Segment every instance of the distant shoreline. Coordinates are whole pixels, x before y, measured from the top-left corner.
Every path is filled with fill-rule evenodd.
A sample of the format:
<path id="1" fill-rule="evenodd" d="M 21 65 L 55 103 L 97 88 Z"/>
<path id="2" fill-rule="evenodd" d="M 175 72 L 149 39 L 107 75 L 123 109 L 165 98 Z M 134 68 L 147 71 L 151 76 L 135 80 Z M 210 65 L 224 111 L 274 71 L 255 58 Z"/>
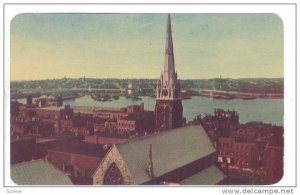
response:
<path id="1" fill-rule="evenodd" d="M 103 78 L 85 77 L 74 78 L 70 77 L 66 77 L 62 78 L 48 78 L 42 79 L 24 80 L 10 80 L 11 84 L 13 82 L 25 82 L 44 81 L 59 80 L 68 79 L 73 80 L 84 79 L 88 79 L 99 80 L 97 79 L 106 80 L 156 80 L 159 78 L 112 78 Z M 233 78 L 227 77 L 229 78 L 223 77 L 225 78 L 220 78 L 214 77 L 216 78 L 194 78 L 190 79 L 186 78 L 181 78 L 180 80 L 184 81 L 191 80 L 203 80 L 203 81 L 219 79 L 230 80 L 255 80 L 268 79 L 266 80 L 273 79 L 280 79 L 284 80 L 284 77 L 257 77 L 245 78 L 247 77 L 239 78 Z"/>
<path id="2" fill-rule="evenodd" d="M 208 99 L 221 100 L 244 100 L 246 101 L 258 99 L 273 100 L 280 99 L 284 99 L 284 97 L 283 95 L 279 96 L 271 96 L 263 97 L 247 98 L 239 98 L 235 97 L 231 98 L 216 97 L 212 97 L 200 95 L 191 95 L 193 96 L 188 96 L 182 97 L 182 100 L 188 100 L 192 98 L 193 97 L 203 97 Z M 21 97 L 17 97 L 9 98 L 12 100 L 16 100 L 25 99 L 27 98 L 23 96 Z M 155 99 L 155 97 L 147 96 L 141 96 L 143 97 L 147 97 Z M 75 97 L 73 98 L 69 98 L 72 99 L 76 99 L 81 97 Z M 40 96 L 35 96 L 34 99 L 39 97 Z M 62 99 L 66 100 L 68 99 L 64 98 Z M 123 97 L 125 97 L 124 95 Z"/>

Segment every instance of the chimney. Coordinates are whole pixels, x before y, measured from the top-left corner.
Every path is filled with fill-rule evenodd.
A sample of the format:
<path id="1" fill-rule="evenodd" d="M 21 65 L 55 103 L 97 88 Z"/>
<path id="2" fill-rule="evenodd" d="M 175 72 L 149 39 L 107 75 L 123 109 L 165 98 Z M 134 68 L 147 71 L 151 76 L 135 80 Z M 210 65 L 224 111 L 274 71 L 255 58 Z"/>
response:
<path id="1" fill-rule="evenodd" d="M 148 174 L 152 179 L 154 176 L 153 172 L 153 168 L 152 153 L 152 144 L 149 144 L 149 160 L 148 167 L 147 172 L 148 170 Z"/>

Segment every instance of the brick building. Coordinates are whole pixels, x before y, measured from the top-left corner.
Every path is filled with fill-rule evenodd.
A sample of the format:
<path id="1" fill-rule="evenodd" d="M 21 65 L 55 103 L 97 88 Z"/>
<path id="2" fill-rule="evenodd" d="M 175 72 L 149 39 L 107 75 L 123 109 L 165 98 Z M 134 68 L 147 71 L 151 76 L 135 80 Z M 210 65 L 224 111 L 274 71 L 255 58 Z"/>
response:
<path id="1" fill-rule="evenodd" d="M 66 105 L 61 111 L 61 130 L 64 131 L 72 131 L 73 127 L 73 118 L 74 114 L 73 109 L 69 106 L 71 105 Z"/>
<path id="2" fill-rule="evenodd" d="M 273 146 L 267 146 L 265 147 L 265 151 L 266 169 L 266 174 L 265 183 L 268 184 L 274 184 L 280 181 L 283 176 L 283 162 L 284 164 L 283 157 L 283 147 Z"/>
<path id="3" fill-rule="evenodd" d="M 54 132 L 57 133 L 61 132 L 61 115 L 62 111 L 60 110 L 64 109 L 64 107 L 60 107 L 50 106 L 51 107 L 47 107 L 37 108 L 36 111 L 38 116 L 40 120 L 47 121 L 53 123 L 54 128 Z"/>
<path id="4" fill-rule="evenodd" d="M 34 137 L 23 137 L 21 138 L 19 137 L 15 139 L 14 138 L 11 140 L 10 147 L 10 160 L 11 164 L 14 164 L 32 160 L 34 156 L 36 147 L 36 141 Z"/>
<path id="5" fill-rule="evenodd" d="M 33 105 L 21 105 L 18 107 L 19 113 L 16 119 L 17 121 L 30 122 L 35 121 L 37 120 L 37 116 L 36 109 Z"/>
<path id="6" fill-rule="evenodd" d="M 29 122 L 19 121 L 16 120 L 12 123 L 11 128 L 11 134 L 13 137 L 20 136 L 25 136 L 29 135 L 38 136 L 49 136 L 54 133 L 53 129 L 54 129 L 53 123 L 48 121 L 33 121 Z"/>
<path id="7" fill-rule="evenodd" d="M 98 109 L 93 111 L 94 125 L 94 132 L 98 132 L 106 135 L 119 136 L 145 135 L 153 132 L 154 128 L 154 112 L 150 111 L 145 111 L 143 103 L 140 105 L 131 105 L 126 108 L 114 109 Z"/>
<path id="8" fill-rule="evenodd" d="M 93 132 L 94 121 L 93 120 L 93 116 L 91 113 L 87 113 L 83 112 L 83 113 L 79 111 L 80 112 L 76 111 L 78 112 L 74 112 L 72 120 L 72 132 L 77 133 L 75 134 L 87 135 Z"/>
<path id="9" fill-rule="evenodd" d="M 218 162 L 223 163 L 225 163 L 231 167 L 242 168 L 255 168 L 260 164 L 262 164 L 258 161 L 262 161 L 262 157 L 259 153 L 259 148 L 257 143 L 253 142 L 239 142 L 234 140 L 236 139 L 232 138 L 219 138 L 218 147 L 219 156 L 218 157 Z"/>
<path id="10" fill-rule="evenodd" d="M 48 150 L 48 154 L 46 158 L 47 162 L 51 163 L 60 170 L 64 172 L 65 174 L 69 175 L 72 180 L 74 184 L 85 185 L 92 185 L 92 176 L 94 172 L 104 157 L 108 149 L 99 145 L 81 142 L 75 142 L 72 144 L 66 145 L 62 147 L 58 147 L 54 148 Z"/>
<path id="11" fill-rule="evenodd" d="M 213 115 L 207 115 L 202 118 L 198 118 L 198 119 L 210 136 L 215 142 L 220 137 L 229 137 L 231 133 L 231 130 L 235 128 L 239 125 L 239 116 L 237 112 L 228 110 L 226 111 L 222 109 L 215 109 Z M 195 119 L 194 122 L 198 122 Z"/>
<path id="12" fill-rule="evenodd" d="M 129 114 L 126 109 L 114 109 L 110 108 L 112 109 L 103 109 L 95 110 L 93 113 L 93 118 L 101 119 L 104 120 L 108 120 L 108 119 L 112 120 L 120 118 L 126 118 L 130 115 Z"/>
<path id="13" fill-rule="evenodd" d="M 38 159 L 43 158 L 47 155 L 47 151 L 50 149 L 57 147 L 63 147 L 78 141 L 77 137 L 65 135 L 60 135 L 62 136 L 51 137 L 45 138 L 29 136 L 22 136 L 24 137 L 18 136 L 15 138 L 11 138 L 11 164 L 19 163 L 32 160 L 33 159 Z"/>
<path id="14" fill-rule="evenodd" d="M 242 124 L 238 126 L 230 132 L 232 134 L 229 136 L 233 137 L 238 140 L 243 140 L 247 141 L 247 140 L 251 141 L 255 140 L 261 142 L 266 142 L 272 145 L 283 146 L 283 127 L 281 126 L 274 126 L 270 124 L 266 124 L 261 122 L 251 122 L 253 123 Z"/>
<path id="15" fill-rule="evenodd" d="M 132 105 L 125 108 L 116 109 L 116 108 L 107 109 L 102 109 L 98 107 L 78 107 L 72 108 L 68 105 L 64 106 L 60 106 L 36 107 L 32 104 L 18 105 L 18 115 L 16 115 L 11 119 L 12 134 L 25 135 L 29 134 L 39 136 L 46 136 L 62 134 L 64 132 L 73 132 L 74 134 L 87 135 L 91 135 L 94 133 L 100 133 L 106 136 L 121 136 L 126 137 L 149 134 L 154 131 L 154 111 L 144 111 L 144 104 L 138 105 Z"/>
<path id="16" fill-rule="evenodd" d="M 247 132 L 247 130 L 242 130 L 240 129 L 232 134 L 237 136 L 235 137 L 224 137 L 218 139 L 218 162 L 224 171 L 232 177 L 235 178 L 239 178 L 248 180 L 248 182 L 255 184 L 270 184 L 278 182 L 281 178 L 283 174 L 283 158 L 282 133 L 279 127 L 279 131 L 276 129 L 274 133 L 268 130 L 262 130 L 262 132 L 258 132 L 255 130 L 252 132 Z M 246 136 L 249 135 L 249 138 Z"/>

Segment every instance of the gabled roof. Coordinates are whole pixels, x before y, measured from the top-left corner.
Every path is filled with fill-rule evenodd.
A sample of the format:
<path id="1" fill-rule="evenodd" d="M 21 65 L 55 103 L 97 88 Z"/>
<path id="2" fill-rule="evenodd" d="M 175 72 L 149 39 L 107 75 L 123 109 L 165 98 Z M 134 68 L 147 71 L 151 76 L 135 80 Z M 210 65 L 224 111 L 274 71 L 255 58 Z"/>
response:
<path id="1" fill-rule="evenodd" d="M 14 165 L 11 166 L 11 180 L 18 185 L 73 185 L 69 177 L 52 165 L 42 160 L 35 160 L 37 161 L 26 162 Z"/>
<path id="2" fill-rule="evenodd" d="M 215 185 L 225 179 L 225 174 L 219 169 L 214 165 L 211 165 L 211 166 L 189 177 L 185 179 L 180 182 L 181 185 Z"/>
<path id="3" fill-rule="evenodd" d="M 211 141 L 202 126 L 191 126 L 183 127 L 148 136 L 137 138 L 124 143 L 118 144 L 116 146 L 126 165 L 134 179 L 135 184 L 142 184 L 152 179 L 148 174 L 147 170 L 149 159 L 149 144 L 152 144 L 153 167 L 154 177 L 158 177 L 184 166 L 213 153 L 216 151 Z"/>

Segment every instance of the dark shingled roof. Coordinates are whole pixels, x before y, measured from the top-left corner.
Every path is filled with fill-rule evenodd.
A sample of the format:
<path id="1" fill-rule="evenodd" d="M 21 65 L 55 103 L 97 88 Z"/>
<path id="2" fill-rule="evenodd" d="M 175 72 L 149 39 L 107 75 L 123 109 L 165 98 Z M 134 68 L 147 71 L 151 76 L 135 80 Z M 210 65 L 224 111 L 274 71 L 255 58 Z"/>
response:
<path id="1" fill-rule="evenodd" d="M 34 160 L 36 161 L 26 162 L 14 165 L 11 166 L 11 178 L 13 182 L 19 185 L 73 185 L 69 177 L 52 165 L 42 160 Z"/>
<path id="2" fill-rule="evenodd" d="M 135 184 L 141 184 L 151 180 L 147 172 L 147 170 L 149 159 L 149 144 L 152 144 L 153 158 L 154 176 L 158 177 L 184 166 L 204 157 L 216 152 L 215 148 L 212 142 L 201 125 L 197 126 L 188 126 L 175 129 L 156 134 L 134 139 L 124 143 L 118 144 L 116 146 L 134 179 Z"/>
<path id="3" fill-rule="evenodd" d="M 67 153 L 78 154 L 90 156 L 99 157 L 103 158 L 106 154 L 106 150 L 104 150 L 102 146 L 90 143 L 83 142 L 79 141 L 75 141 L 71 143 L 70 143 L 50 149 L 50 151 L 64 152 Z"/>

